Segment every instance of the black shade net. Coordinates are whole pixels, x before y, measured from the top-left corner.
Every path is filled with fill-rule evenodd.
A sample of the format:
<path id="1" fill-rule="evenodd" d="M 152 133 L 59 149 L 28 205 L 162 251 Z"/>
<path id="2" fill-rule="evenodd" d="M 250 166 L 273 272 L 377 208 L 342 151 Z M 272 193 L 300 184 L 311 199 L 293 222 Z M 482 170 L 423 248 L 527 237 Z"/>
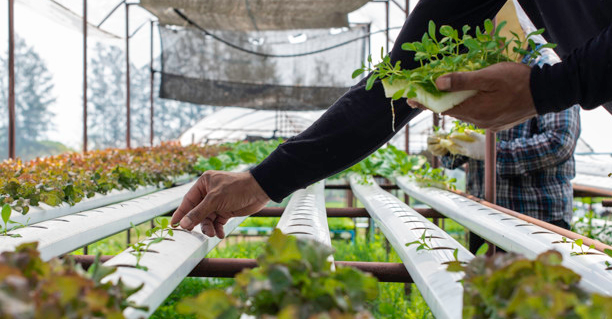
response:
<path id="1" fill-rule="evenodd" d="M 327 108 L 351 86 L 357 81 L 350 77 L 353 70 L 360 67 L 365 59 L 368 41 L 368 26 L 338 29 L 315 29 L 272 31 L 208 31 L 212 36 L 194 28 L 182 28 L 161 25 L 160 30 L 162 45 L 162 74 L 160 97 L 194 103 L 221 106 L 234 106 L 273 110 L 314 110 Z M 247 53 L 218 40 L 224 40 L 235 46 L 258 54 Z"/>

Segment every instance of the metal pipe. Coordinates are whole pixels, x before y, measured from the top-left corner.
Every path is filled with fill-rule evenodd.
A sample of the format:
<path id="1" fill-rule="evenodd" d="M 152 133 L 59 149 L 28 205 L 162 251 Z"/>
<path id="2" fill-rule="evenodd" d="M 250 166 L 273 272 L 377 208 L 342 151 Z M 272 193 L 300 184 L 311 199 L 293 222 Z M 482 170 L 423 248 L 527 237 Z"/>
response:
<path id="1" fill-rule="evenodd" d="M 440 161 L 438 157 L 437 156 L 433 156 L 432 159 L 432 168 L 438 168 L 440 165 Z M 439 127 L 439 123 L 440 119 L 438 114 L 437 113 L 433 113 L 433 126 L 435 127 Z"/>
<path id="2" fill-rule="evenodd" d="M 348 218 L 365 217 L 371 217 L 365 208 L 345 207 L 343 208 L 326 208 L 327 217 L 329 218 L 350 217 Z M 266 207 L 254 214 L 250 217 L 280 217 L 284 211 L 284 207 Z M 446 217 L 438 212 L 430 208 L 414 208 L 415 211 L 427 218 L 437 218 L 442 219 Z"/>
<path id="3" fill-rule="evenodd" d="M 350 186 L 348 185 L 325 185 L 325 189 L 334 190 L 345 190 L 350 189 Z M 384 185 L 379 185 L 382 189 L 387 190 L 396 190 L 400 188 L 396 185 L 388 185 L 382 184 Z"/>
<path id="4" fill-rule="evenodd" d="M 389 30 L 390 24 L 390 11 L 389 13 L 390 7 L 389 0 L 387 0 L 385 3 L 386 23 L 386 29 L 385 33 L 386 37 L 386 51 L 390 56 L 390 48 L 389 50 L 390 38 Z"/>
<path id="5" fill-rule="evenodd" d="M 257 260 L 253 259 L 211 258 L 204 258 L 189 274 L 190 277 L 218 277 L 231 278 L 245 269 L 251 269 L 258 266 Z M 382 282 L 391 282 L 412 283 L 413 281 L 405 267 L 402 263 L 370 262 L 340 261 L 336 261 L 334 265 L 344 267 L 353 267 L 371 274 Z M 73 255 L 67 258 L 72 258 L 85 269 L 89 268 L 95 260 L 95 256 L 91 255 Z M 103 263 L 111 259 L 114 256 L 101 256 L 99 261 Z"/>
<path id="6" fill-rule="evenodd" d="M 391 0 L 400 10 L 405 11 L 406 11 L 406 8 L 402 7 L 396 0 Z"/>
<path id="7" fill-rule="evenodd" d="M 126 118 L 126 148 L 131 148 L 131 140 L 130 119 L 131 115 L 130 108 L 130 72 L 129 49 L 129 4 L 125 3 L 125 30 L 126 60 Z"/>
<path id="8" fill-rule="evenodd" d="M 152 147 L 154 144 L 154 50 L 153 46 L 154 36 L 153 37 L 154 29 L 154 22 L 152 19 L 150 22 L 150 146 Z"/>
<path id="9" fill-rule="evenodd" d="M 125 0 L 123 0 L 114 7 L 103 19 L 97 26 L 97 28 L 100 28 L 105 21 L 123 4 L 127 1 Z"/>
<path id="10" fill-rule="evenodd" d="M 490 130 L 487 130 L 485 140 L 485 200 L 491 203 L 496 204 L 496 134 Z"/>
<path id="11" fill-rule="evenodd" d="M 579 185 L 574 184 L 573 189 L 574 197 L 612 197 L 612 191 L 607 190 L 594 187 Z"/>
<path id="12" fill-rule="evenodd" d="M 9 79 L 8 88 L 8 113 L 9 117 L 8 130 L 8 157 L 14 160 L 16 156 L 15 149 L 15 81 L 14 58 L 14 0 L 9 0 L 8 3 L 8 75 Z"/>
<path id="13" fill-rule="evenodd" d="M 602 252 L 606 249 L 612 250 L 612 246 L 607 245 L 596 240 L 591 239 L 568 230 L 548 223 L 543 221 L 517 212 L 488 202 L 488 201 L 472 196 L 456 190 L 450 190 L 450 191 L 479 203 L 483 205 L 494 209 L 535 225 L 536 225 L 565 237 L 573 240 L 578 239 L 582 239 L 584 244 L 588 246 L 593 245 L 597 250 Z"/>
<path id="14" fill-rule="evenodd" d="M 87 79 L 87 27 L 87 0 L 83 0 L 83 153 L 87 153 L 88 149 L 87 126 L 87 105 L 88 101 L 87 96 L 87 86 L 88 88 Z"/>

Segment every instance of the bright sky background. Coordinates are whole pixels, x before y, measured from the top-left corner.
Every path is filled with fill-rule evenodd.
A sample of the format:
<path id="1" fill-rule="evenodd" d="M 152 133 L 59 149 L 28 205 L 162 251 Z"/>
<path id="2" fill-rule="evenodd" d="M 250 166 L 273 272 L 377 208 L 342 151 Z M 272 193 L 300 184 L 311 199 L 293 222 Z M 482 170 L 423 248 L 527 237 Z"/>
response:
<path id="1" fill-rule="evenodd" d="M 82 34 L 80 29 L 65 27 L 53 19 L 32 10 L 16 0 L 15 13 L 15 27 L 16 33 L 34 47 L 47 65 L 54 78 L 55 87 L 54 92 L 58 101 L 53 105 L 55 130 L 48 135 L 49 139 L 56 140 L 76 149 L 80 149 L 82 132 Z M 612 152 L 612 143 L 609 139 L 612 134 L 612 116 L 602 108 L 592 111 L 582 112 L 582 137 L 598 152 Z M 384 3 L 370 3 L 348 16 L 351 22 L 372 22 L 372 31 L 384 29 Z M 138 66 L 149 63 L 149 26 L 145 25 L 130 41 L 130 61 Z M 97 25 L 105 15 L 119 0 L 89 0 L 89 22 Z M 124 19 L 125 10 L 122 6 L 104 25 L 104 29 L 123 37 L 125 32 Z M 7 48 L 7 4 L 5 0 L 0 7 L 0 52 L 6 53 Z M 138 6 L 130 6 L 130 33 L 152 16 Z M 392 4 L 391 15 L 391 26 L 402 26 L 404 19 L 404 13 Z M 59 2 L 80 15 L 82 11 L 82 0 L 60 0 Z M 384 45 L 385 37 L 383 33 L 372 37 L 372 51 L 377 52 L 380 47 Z M 106 40 L 103 42 L 124 48 L 124 39 L 118 40 Z M 96 39 L 90 38 L 88 55 L 93 57 Z M 155 52 L 158 53 L 159 38 L 155 35 Z M 391 39 L 395 38 L 399 31 L 392 31 Z M 31 1 L 47 1 L 45 0 L 27 0 Z M 411 1 L 413 6 L 417 1 Z"/>

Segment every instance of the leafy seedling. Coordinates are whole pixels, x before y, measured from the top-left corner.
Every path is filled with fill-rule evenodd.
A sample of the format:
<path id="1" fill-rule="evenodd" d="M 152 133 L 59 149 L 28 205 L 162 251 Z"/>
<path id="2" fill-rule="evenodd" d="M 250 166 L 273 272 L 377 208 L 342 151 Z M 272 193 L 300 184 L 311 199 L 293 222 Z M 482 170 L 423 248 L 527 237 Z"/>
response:
<path id="1" fill-rule="evenodd" d="M 443 92 L 438 90 L 435 84 L 436 79 L 445 74 L 453 72 L 475 71 L 497 63 L 511 61 L 518 61 L 524 56 L 523 60 L 528 64 L 541 55 L 540 51 L 545 48 L 554 48 L 555 44 L 546 44 L 537 46 L 531 37 L 542 34 L 545 29 L 540 29 L 527 35 L 524 42 L 515 34 L 509 39 L 499 34 L 506 24 L 504 20 L 494 29 L 492 21 L 486 19 L 484 33 L 478 26 L 475 33 L 470 33 L 471 27 L 465 25 L 460 36 L 459 31 L 445 24 L 438 29 L 433 21 L 429 21 L 428 30 L 422 37 L 421 41 L 402 43 L 402 49 L 414 53 L 414 59 L 420 66 L 411 70 L 403 69 L 400 61 L 392 62 L 390 56 L 381 51 L 381 62 L 372 67 L 363 65 L 361 69 L 355 70 L 352 74 L 354 78 L 366 72 L 371 72 L 366 83 L 366 90 L 370 90 L 379 79 L 382 83 L 386 97 L 394 101 L 403 98 L 412 99 L 429 108 L 436 113 L 442 113 L 477 93 L 473 90 L 452 92 Z M 372 57 L 368 55 L 368 62 L 372 63 Z"/>
<path id="2" fill-rule="evenodd" d="M 9 204 L 4 204 L 1 210 L 1 214 L 2 221 L 4 225 L 2 228 L 2 235 L 5 236 L 14 237 L 12 238 L 23 237 L 19 234 L 9 234 L 8 231 L 14 229 L 20 228 L 25 226 L 20 224 L 16 227 L 14 227 L 10 229 L 9 228 L 8 224 L 17 224 L 17 223 L 10 220 L 10 218 L 12 210 Z"/>
<path id="3" fill-rule="evenodd" d="M 427 251 L 433 250 L 432 240 L 431 237 L 427 237 L 426 234 L 426 230 L 424 230 L 423 233 L 420 238 L 412 242 L 406 243 L 406 247 L 410 247 L 411 245 L 416 244 L 418 245 L 417 250 L 417 251 L 424 250 L 429 250 Z M 427 239 L 429 239 L 429 244 L 427 243 Z"/>
<path id="4" fill-rule="evenodd" d="M 569 254 L 572 256 L 583 255 L 587 255 L 591 249 L 594 249 L 595 247 L 593 244 L 589 245 L 587 250 L 585 251 L 583 248 L 583 239 L 580 239 L 580 238 L 571 242 L 571 246 L 573 250 L 575 245 L 576 247 L 581 251 L 577 252 L 574 251 Z"/>
<path id="5" fill-rule="evenodd" d="M 467 263 L 460 261 L 458 258 L 458 254 L 459 250 L 458 248 L 453 251 L 453 254 L 454 260 L 447 263 L 447 271 L 452 272 L 459 272 L 464 271 L 465 267 L 466 266 L 463 265 Z"/>
<path id="6" fill-rule="evenodd" d="M 475 255 L 477 256 L 481 256 L 486 254 L 487 253 L 489 249 L 489 245 L 485 242 L 479 247 Z"/>

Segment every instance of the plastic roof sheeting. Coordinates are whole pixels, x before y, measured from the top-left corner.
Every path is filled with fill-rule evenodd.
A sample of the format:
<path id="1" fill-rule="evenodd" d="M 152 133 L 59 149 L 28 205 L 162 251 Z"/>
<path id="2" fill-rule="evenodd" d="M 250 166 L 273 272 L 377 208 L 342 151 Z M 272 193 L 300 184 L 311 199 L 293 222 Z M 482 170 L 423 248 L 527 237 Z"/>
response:
<path id="1" fill-rule="evenodd" d="M 17 0 L 17 3 L 24 5 L 29 9 L 45 16 L 49 17 L 58 23 L 66 27 L 77 30 L 82 30 L 83 26 L 82 16 L 71 9 L 53 0 Z M 89 22 L 87 31 L 89 36 L 102 39 L 119 39 L 119 37 L 111 33 L 101 29 Z M 88 21 L 92 21 L 89 18 Z"/>
<path id="2" fill-rule="evenodd" d="M 141 0 L 139 4 L 158 17 L 160 24 L 185 26 L 185 21 L 174 12 L 173 8 L 179 9 L 191 19 L 204 28 L 215 30 L 251 31 L 256 30 L 275 30 L 348 27 L 348 21 L 347 14 L 363 6 L 369 0 L 228 0 Z"/>
<path id="3" fill-rule="evenodd" d="M 192 127 L 186 131 L 178 138 L 182 145 L 188 145 L 193 143 L 200 144 L 213 144 L 243 140 L 255 136 L 263 138 L 283 137 L 284 138 L 296 135 L 308 127 L 322 115 L 325 111 L 280 111 L 258 110 L 234 107 L 223 107 L 202 119 Z"/>

